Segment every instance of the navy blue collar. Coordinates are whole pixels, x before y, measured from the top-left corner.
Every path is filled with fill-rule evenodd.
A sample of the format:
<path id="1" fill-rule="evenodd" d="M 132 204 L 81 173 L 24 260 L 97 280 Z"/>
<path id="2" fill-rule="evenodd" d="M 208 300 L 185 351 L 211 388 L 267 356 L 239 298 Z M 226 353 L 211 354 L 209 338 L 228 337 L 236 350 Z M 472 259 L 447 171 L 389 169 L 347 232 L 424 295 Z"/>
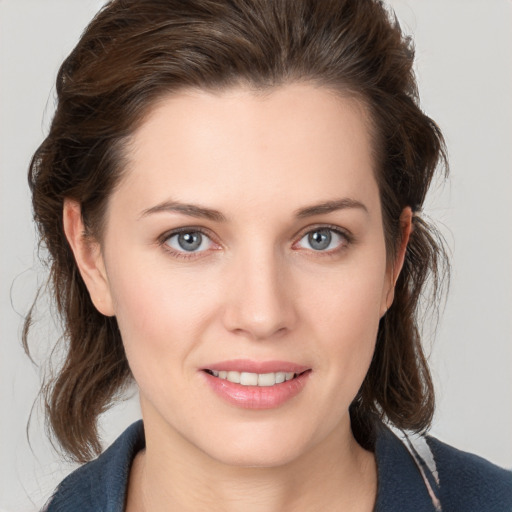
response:
<path id="1" fill-rule="evenodd" d="M 379 423 L 376 427 L 376 438 L 375 453 L 378 471 L 378 488 L 376 504 L 374 512 L 403 511 L 426 512 L 436 512 L 423 478 L 413 458 L 405 446 L 388 427 Z"/>
<path id="2" fill-rule="evenodd" d="M 123 512 L 126 498 L 126 492 L 131 464 L 135 456 L 145 445 L 143 422 L 139 421 L 130 426 L 106 451 L 95 460 L 79 468 L 63 481 L 48 506 L 47 512 Z M 376 432 L 375 452 L 378 470 L 378 493 L 374 512 L 388 512 L 400 510 L 414 510 L 414 512 L 435 512 L 422 477 L 413 459 L 401 441 L 385 425 L 378 425 Z"/>

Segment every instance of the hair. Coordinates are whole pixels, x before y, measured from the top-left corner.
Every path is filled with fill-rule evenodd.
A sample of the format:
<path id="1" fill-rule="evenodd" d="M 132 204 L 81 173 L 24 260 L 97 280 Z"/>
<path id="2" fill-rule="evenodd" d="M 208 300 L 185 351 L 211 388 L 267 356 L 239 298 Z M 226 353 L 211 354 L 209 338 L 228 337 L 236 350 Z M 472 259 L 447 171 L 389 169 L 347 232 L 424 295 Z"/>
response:
<path id="1" fill-rule="evenodd" d="M 63 204 L 66 197 L 79 202 L 86 235 L 101 241 L 106 205 L 125 168 L 127 142 L 159 99 L 183 88 L 219 90 L 242 84 L 262 91 L 293 82 L 314 83 L 357 98 L 369 111 L 388 256 L 392 258 L 401 241 L 400 214 L 407 205 L 413 209 L 413 230 L 406 250 L 404 266 L 396 284 L 394 302 L 379 324 L 375 353 L 369 371 L 350 409 L 355 435 L 362 444 L 368 444 L 369 425 L 376 416 L 404 429 L 424 432 L 430 425 L 434 409 L 433 384 L 421 344 L 419 324 L 420 298 L 425 292 L 428 277 L 432 279 L 430 304 L 435 307 L 448 266 L 443 241 L 420 214 L 426 193 L 438 168 L 447 168 L 444 140 L 438 126 L 421 111 L 413 68 L 414 50 L 411 40 L 403 35 L 394 15 L 378 0 L 112 0 L 99 11 L 57 73 L 57 106 L 48 136 L 36 151 L 30 164 L 29 182 L 32 193 L 34 216 L 50 270 L 48 283 L 64 328 L 65 359 L 58 372 L 43 383 L 47 425 L 64 450 L 77 461 L 86 461 L 101 452 L 97 419 L 120 395 L 132 378 L 115 317 L 102 316 L 92 303 L 63 230 Z M 25 321 L 23 341 L 26 352 L 36 300 Z"/>

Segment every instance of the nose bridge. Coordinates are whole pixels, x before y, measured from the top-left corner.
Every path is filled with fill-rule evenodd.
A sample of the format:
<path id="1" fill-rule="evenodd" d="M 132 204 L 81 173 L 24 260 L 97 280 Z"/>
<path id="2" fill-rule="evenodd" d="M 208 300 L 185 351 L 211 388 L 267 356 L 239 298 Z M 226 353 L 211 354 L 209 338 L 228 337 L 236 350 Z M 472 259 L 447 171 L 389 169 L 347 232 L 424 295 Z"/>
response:
<path id="1" fill-rule="evenodd" d="M 249 244 L 237 254 L 233 263 L 228 288 L 227 301 L 225 315 L 225 325 L 228 330 L 256 339 L 265 339 L 292 329 L 295 321 L 295 314 L 291 284 L 285 258 L 269 241 Z"/>

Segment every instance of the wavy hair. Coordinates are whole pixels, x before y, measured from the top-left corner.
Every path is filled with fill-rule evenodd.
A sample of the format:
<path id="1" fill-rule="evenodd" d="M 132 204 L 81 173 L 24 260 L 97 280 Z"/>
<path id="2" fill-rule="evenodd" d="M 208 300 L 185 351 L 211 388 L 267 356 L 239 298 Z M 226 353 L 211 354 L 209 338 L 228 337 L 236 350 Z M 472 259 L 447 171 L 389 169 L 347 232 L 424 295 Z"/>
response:
<path id="1" fill-rule="evenodd" d="M 378 0 L 111 0 L 97 14 L 59 70 L 56 85 L 58 102 L 49 133 L 32 158 L 29 173 L 34 215 L 50 270 L 48 285 L 64 327 L 63 344 L 65 357 L 60 369 L 43 384 L 48 425 L 64 450 L 78 461 L 86 461 L 101 451 L 96 422 L 132 378 L 115 317 L 105 317 L 94 308 L 63 231 L 63 202 L 67 197 L 80 203 L 86 234 L 101 241 L 105 208 L 111 192 L 121 178 L 126 161 L 126 144 L 157 100 L 183 88 L 221 89 L 242 84 L 262 90 L 293 82 L 311 82 L 359 99 L 369 110 L 388 255 L 393 255 L 400 242 L 400 213 L 407 205 L 413 209 L 413 228 L 392 306 L 380 322 L 375 353 L 362 387 L 350 408 L 355 435 L 363 445 L 368 445 L 369 425 L 376 414 L 400 428 L 422 431 L 429 427 L 434 409 L 433 385 L 420 339 L 418 304 L 430 276 L 433 299 L 428 302 L 435 307 L 448 266 L 442 241 L 420 212 L 436 169 L 447 169 L 444 141 L 438 126 L 421 111 L 413 69 L 414 49 L 409 37 L 404 36 L 394 15 Z M 28 353 L 33 310 L 26 318 L 22 341 Z"/>

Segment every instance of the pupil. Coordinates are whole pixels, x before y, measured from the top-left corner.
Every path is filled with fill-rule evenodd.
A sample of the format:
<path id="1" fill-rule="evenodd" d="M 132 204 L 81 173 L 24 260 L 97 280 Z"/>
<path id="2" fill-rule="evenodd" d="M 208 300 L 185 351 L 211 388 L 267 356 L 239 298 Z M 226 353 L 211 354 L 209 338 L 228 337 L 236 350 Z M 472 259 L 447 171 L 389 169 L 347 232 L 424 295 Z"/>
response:
<path id="1" fill-rule="evenodd" d="M 200 233 L 194 232 L 189 233 L 183 233 L 178 236 L 178 242 L 181 248 L 187 251 L 192 251 L 196 249 L 200 246 L 202 241 L 202 237 Z"/>
<path id="2" fill-rule="evenodd" d="M 314 232 L 309 235 L 309 242 L 312 248 L 316 250 L 321 250 L 325 249 L 330 245 L 332 236 L 330 231 L 326 229 L 320 230 Z"/>

